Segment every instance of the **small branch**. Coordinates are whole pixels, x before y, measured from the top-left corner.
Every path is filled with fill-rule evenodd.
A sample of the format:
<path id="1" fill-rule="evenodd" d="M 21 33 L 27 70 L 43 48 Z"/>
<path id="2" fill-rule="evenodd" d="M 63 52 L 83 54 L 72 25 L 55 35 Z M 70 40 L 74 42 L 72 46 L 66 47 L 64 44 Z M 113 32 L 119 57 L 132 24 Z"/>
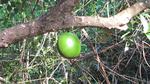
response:
<path id="1" fill-rule="evenodd" d="M 0 83 L 7 83 L 7 82 L 4 78 L 0 77 Z"/>

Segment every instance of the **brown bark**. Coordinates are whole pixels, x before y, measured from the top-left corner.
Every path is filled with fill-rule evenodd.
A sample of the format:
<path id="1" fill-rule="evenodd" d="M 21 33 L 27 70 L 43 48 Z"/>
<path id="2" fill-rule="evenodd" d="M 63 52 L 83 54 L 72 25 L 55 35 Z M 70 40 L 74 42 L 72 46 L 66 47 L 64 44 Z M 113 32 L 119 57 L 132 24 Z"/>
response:
<path id="1" fill-rule="evenodd" d="M 106 18 L 108 17 L 92 16 L 75 16 L 71 14 L 72 11 L 74 7 L 78 2 L 79 4 L 79 0 L 63 0 L 63 3 L 62 1 L 54 7 L 49 9 L 49 11 L 33 21 L 17 25 L 0 32 L 0 48 L 4 47 L 8 47 L 8 45 L 20 40 L 30 37 L 37 36 L 35 35 L 43 34 L 47 32 L 56 31 L 60 29 L 62 29 L 69 28 L 73 26 L 78 27 L 93 26 L 107 28 L 111 29 L 114 28 L 121 30 L 126 30 L 127 28 L 127 24 L 133 16 L 137 15 L 139 13 L 145 9 L 146 9 L 146 4 L 142 2 L 135 3 L 134 5 L 111 17 Z"/>

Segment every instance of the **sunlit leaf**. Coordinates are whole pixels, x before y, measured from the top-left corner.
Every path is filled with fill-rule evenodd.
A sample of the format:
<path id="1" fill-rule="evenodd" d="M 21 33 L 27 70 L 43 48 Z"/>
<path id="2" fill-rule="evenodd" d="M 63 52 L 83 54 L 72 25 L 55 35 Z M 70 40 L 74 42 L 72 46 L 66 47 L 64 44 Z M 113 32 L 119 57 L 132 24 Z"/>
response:
<path id="1" fill-rule="evenodd" d="M 141 15 L 140 14 L 140 19 L 142 24 L 144 28 L 143 29 L 143 33 L 147 33 L 150 32 L 150 26 L 149 28 L 148 23 L 145 17 Z"/>
<path id="2" fill-rule="evenodd" d="M 150 33 L 146 33 L 145 35 L 146 35 L 149 40 L 150 40 Z"/>

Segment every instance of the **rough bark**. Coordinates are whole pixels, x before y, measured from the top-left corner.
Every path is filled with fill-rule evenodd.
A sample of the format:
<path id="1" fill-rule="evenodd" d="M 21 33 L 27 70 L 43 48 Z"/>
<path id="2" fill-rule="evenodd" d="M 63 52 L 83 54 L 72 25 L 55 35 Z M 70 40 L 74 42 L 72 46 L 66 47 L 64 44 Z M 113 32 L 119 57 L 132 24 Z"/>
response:
<path id="1" fill-rule="evenodd" d="M 94 26 L 101 28 L 108 28 L 110 29 L 115 28 L 121 30 L 126 30 L 127 28 L 127 24 L 130 20 L 132 17 L 136 15 L 142 11 L 147 8 L 147 4 L 143 3 L 145 2 L 140 2 L 136 3 L 132 6 L 111 17 L 90 16 L 75 16 L 71 14 L 72 11 L 74 7 L 78 2 L 79 4 L 79 0 L 63 0 L 54 7 L 49 9 L 49 11 L 44 14 L 40 17 L 34 20 L 29 22 L 16 25 L 1 32 L 0 33 L 0 48 L 7 47 L 11 44 L 15 42 L 26 38 L 35 36 L 41 34 L 43 34 L 47 32 L 56 31 L 60 29 L 70 28 L 73 26 L 77 27 Z"/>

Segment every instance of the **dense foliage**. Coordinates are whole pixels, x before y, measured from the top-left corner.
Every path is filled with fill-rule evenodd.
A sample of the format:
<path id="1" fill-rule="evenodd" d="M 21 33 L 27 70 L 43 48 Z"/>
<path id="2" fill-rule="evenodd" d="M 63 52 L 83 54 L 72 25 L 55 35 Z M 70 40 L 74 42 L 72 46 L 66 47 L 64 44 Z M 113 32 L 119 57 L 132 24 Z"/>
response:
<path id="1" fill-rule="evenodd" d="M 0 79 L 2 78 L 6 80 L 0 80 L 0 82 L 15 83 L 45 83 L 50 84 L 57 83 L 84 84 L 91 83 L 98 84 L 99 82 L 106 83 L 105 78 L 103 77 L 96 59 L 94 54 L 98 54 L 101 60 L 105 65 L 105 69 L 110 82 L 113 84 L 119 84 L 136 83 L 134 82 L 143 83 L 147 83 L 147 81 L 150 81 L 150 61 L 149 63 L 150 57 L 150 53 L 149 30 L 143 33 L 143 29 L 147 28 L 144 23 L 140 23 L 145 21 L 149 26 L 150 15 L 149 9 L 133 18 L 128 25 L 129 29 L 125 31 L 102 29 L 104 28 L 94 28 L 86 27 L 82 29 L 77 28 L 73 28 L 69 30 L 62 30 L 55 32 L 50 32 L 43 35 L 38 36 L 26 39 L 23 40 L 11 45 L 9 48 L 0 49 Z M 56 0 L 0 0 L 0 31 L 17 24 L 33 20 L 47 11 L 49 7 L 53 7 L 57 4 Z M 76 6 L 73 12 L 76 15 L 83 16 L 92 16 L 97 15 L 107 17 L 114 15 L 133 4 L 134 0 L 88 0 L 80 0 L 80 4 Z M 59 53 L 57 47 L 57 40 L 60 33 L 66 31 L 70 31 L 74 33 L 80 37 L 81 43 L 81 51 L 82 59 L 76 59 L 72 60 L 63 58 Z M 87 33 L 88 37 L 84 34 Z"/>

